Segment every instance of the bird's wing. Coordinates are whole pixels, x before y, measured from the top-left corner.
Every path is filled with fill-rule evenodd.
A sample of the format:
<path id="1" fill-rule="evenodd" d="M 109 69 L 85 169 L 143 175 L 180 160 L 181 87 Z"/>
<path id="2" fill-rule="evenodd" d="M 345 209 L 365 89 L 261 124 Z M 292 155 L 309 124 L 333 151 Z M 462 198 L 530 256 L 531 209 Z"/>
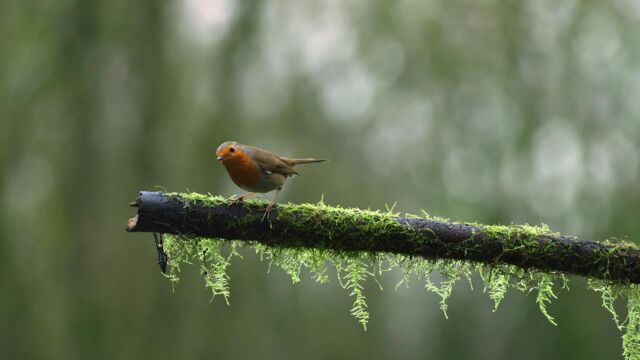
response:
<path id="1" fill-rule="evenodd" d="M 270 173 L 279 173 L 285 175 L 298 175 L 294 168 L 282 160 L 277 156 L 267 151 L 257 148 L 245 145 L 253 154 L 254 159 L 260 168 L 264 171 Z"/>

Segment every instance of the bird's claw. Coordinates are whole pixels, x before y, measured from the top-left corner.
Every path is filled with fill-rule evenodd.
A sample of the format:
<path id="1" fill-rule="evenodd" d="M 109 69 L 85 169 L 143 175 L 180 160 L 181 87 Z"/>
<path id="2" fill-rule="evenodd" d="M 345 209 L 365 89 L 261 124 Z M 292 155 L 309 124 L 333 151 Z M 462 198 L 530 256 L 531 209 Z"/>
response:
<path id="1" fill-rule="evenodd" d="M 244 199 L 249 197 L 255 195 L 255 193 L 251 192 L 244 194 L 237 197 L 238 198 L 233 199 L 229 206 L 235 205 L 244 200 Z"/>
<path id="2" fill-rule="evenodd" d="M 269 215 L 273 207 L 273 204 L 269 204 L 266 209 L 261 219 L 261 223 L 266 219 L 264 218 L 268 219 L 269 217 Z"/>

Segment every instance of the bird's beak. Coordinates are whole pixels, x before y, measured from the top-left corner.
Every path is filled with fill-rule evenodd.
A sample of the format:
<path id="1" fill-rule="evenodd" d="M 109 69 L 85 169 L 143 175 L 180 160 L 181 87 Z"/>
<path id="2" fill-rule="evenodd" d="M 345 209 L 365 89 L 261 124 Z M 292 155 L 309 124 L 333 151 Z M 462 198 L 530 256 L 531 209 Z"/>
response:
<path id="1" fill-rule="evenodd" d="M 217 158 L 218 161 L 222 161 L 223 159 L 223 157 L 219 156 Z"/>

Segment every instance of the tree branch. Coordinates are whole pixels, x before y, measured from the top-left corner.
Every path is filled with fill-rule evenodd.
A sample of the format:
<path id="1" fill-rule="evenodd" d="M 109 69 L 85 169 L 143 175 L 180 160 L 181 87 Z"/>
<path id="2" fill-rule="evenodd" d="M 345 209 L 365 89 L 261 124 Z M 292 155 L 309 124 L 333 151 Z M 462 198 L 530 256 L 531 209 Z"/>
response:
<path id="1" fill-rule="evenodd" d="M 619 283 L 640 283 L 640 251 L 635 245 L 627 243 L 612 244 L 581 240 L 553 233 L 545 228 L 524 225 L 498 226 L 460 223 L 428 218 L 402 217 L 388 213 L 330 207 L 323 204 L 312 205 L 277 204 L 266 221 L 261 221 L 266 205 L 256 202 L 244 202 L 232 205 L 228 199 L 197 194 L 172 194 L 142 191 L 137 200 L 130 205 L 138 208 L 138 214 L 128 220 L 127 231 L 165 233 L 235 240 L 255 241 L 266 245 L 293 248 L 319 248 L 348 252 L 357 251 L 393 253 L 430 259 L 456 259 L 491 264 L 510 264 L 523 268 L 557 272 L 607 280 Z"/>

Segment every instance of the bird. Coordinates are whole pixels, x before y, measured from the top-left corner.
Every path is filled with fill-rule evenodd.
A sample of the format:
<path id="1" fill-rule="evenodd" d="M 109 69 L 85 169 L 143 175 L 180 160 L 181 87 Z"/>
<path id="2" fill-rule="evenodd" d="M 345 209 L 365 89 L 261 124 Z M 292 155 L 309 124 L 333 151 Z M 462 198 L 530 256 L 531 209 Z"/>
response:
<path id="1" fill-rule="evenodd" d="M 247 193 L 237 197 L 232 204 L 239 202 L 258 193 L 265 193 L 276 190 L 273 200 L 268 205 L 261 221 L 268 217 L 271 210 L 275 204 L 284 184 L 288 177 L 295 175 L 301 175 L 294 169 L 294 165 L 323 162 L 327 159 L 301 158 L 289 158 L 276 155 L 266 150 L 232 141 L 226 141 L 219 145 L 216 151 L 217 160 L 223 164 L 232 181 Z"/>

